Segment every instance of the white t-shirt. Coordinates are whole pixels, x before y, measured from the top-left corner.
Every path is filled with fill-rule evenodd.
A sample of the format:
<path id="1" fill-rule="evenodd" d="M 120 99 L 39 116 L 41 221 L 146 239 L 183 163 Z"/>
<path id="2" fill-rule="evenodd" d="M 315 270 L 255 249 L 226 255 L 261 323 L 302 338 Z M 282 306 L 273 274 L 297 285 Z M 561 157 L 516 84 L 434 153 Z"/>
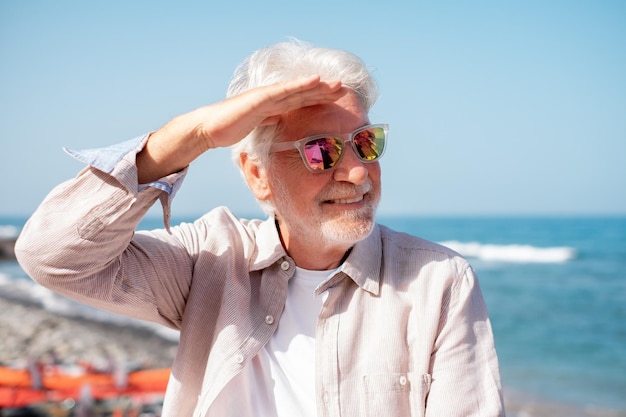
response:
<path id="1" fill-rule="evenodd" d="M 231 380 L 223 392 L 239 392 L 238 398 L 229 398 L 219 394 L 209 411 L 208 416 L 313 417 L 317 416 L 315 396 L 315 333 L 318 317 L 327 293 L 316 296 L 315 289 L 337 271 L 314 271 L 297 268 L 288 285 L 288 293 L 286 303 L 276 331 L 268 343 L 236 377 Z"/>

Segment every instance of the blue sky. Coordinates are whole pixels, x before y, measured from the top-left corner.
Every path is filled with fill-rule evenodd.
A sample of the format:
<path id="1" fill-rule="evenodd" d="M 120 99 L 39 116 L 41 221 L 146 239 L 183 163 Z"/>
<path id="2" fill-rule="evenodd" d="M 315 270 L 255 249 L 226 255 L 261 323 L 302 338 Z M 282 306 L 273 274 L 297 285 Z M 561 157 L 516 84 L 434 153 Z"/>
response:
<path id="1" fill-rule="evenodd" d="M 75 175 L 82 166 L 65 155 L 60 148 L 90 148 L 119 142 L 157 128 L 176 115 L 223 98 L 234 67 L 253 50 L 292 36 L 320 45 L 347 49 L 360 55 L 372 69 L 382 95 L 370 114 L 371 121 L 390 123 L 390 143 L 384 159 L 381 215 L 535 215 L 626 214 L 626 1 L 462 1 L 422 2 L 314 1 L 215 2 L 205 1 L 62 1 L 0 0 L 0 175 L 4 179 L 0 215 L 30 214 L 53 186 Z M 194 165 L 173 206 L 175 216 L 198 215 L 218 205 L 227 205 L 240 214 L 260 212 L 230 160 L 228 149 L 204 154 Z"/>

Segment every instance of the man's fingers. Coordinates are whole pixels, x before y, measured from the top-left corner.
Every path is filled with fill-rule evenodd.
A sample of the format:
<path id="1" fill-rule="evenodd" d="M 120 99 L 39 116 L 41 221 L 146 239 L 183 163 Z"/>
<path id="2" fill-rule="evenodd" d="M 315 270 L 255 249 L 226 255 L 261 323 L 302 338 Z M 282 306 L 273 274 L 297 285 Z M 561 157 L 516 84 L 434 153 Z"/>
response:
<path id="1" fill-rule="evenodd" d="M 275 103 L 273 107 L 274 110 L 257 125 L 261 126 L 265 126 L 277 124 L 285 113 L 305 107 L 316 105 L 332 103 L 336 101 L 343 96 L 350 90 L 346 87 L 341 87 L 340 81 L 338 84 L 340 88 L 335 90 L 334 85 L 329 93 L 328 90 L 316 92 L 306 91 L 290 95 Z"/>
<path id="2" fill-rule="evenodd" d="M 203 137 L 210 138 L 211 144 L 205 138 L 208 148 L 229 146 L 238 141 L 259 125 L 270 125 L 278 123 L 284 114 L 305 107 L 334 102 L 344 95 L 348 91 L 347 87 L 343 87 L 341 81 L 322 81 L 318 75 L 298 79 L 257 88 L 245 92 L 238 96 L 234 96 L 222 102 L 198 110 L 199 119 L 204 119 L 198 126 L 195 132 L 201 132 Z"/>
<path id="3" fill-rule="evenodd" d="M 262 100 L 267 105 L 266 109 L 270 112 L 269 116 L 279 113 L 289 112 L 300 108 L 320 104 L 326 104 L 336 101 L 347 93 L 348 89 L 342 86 L 341 81 L 321 81 L 314 78 L 312 82 L 300 82 L 293 84 L 290 82 L 283 85 L 280 92 L 272 91 Z"/>
<path id="4" fill-rule="evenodd" d="M 259 91 L 263 96 L 262 101 L 279 103 L 286 99 L 293 100 L 293 97 L 314 98 L 322 98 L 327 95 L 338 91 L 342 89 L 342 82 L 337 80 L 322 81 L 318 75 L 307 77 L 262 87 L 263 92 Z"/>

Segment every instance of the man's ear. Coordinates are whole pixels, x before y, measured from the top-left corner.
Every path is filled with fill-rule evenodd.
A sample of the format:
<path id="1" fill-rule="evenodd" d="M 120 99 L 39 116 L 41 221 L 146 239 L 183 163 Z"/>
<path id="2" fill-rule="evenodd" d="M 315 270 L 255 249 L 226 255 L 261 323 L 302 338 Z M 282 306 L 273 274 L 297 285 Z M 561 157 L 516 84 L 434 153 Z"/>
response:
<path id="1" fill-rule="evenodd" d="M 248 157 L 247 153 L 241 153 L 239 156 L 242 169 L 246 182 L 257 200 L 264 201 L 268 200 L 270 198 L 271 194 L 266 170 L 258 165 Z"/>

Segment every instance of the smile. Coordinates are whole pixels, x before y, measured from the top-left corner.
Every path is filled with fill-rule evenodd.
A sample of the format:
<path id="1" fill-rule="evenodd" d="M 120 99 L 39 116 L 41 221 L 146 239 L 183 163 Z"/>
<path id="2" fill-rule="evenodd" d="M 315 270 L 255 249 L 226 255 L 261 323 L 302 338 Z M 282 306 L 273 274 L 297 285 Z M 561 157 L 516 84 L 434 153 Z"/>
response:
<path id="1" fill-rule="evenodd" d="M 345 199 L 329 200 L 328 203 L 335 204 L 348 204 L 357 203 L 362 201 L 364 197 L 363 198 L 363 195 L 357 197 L 349 199 Z"/>

